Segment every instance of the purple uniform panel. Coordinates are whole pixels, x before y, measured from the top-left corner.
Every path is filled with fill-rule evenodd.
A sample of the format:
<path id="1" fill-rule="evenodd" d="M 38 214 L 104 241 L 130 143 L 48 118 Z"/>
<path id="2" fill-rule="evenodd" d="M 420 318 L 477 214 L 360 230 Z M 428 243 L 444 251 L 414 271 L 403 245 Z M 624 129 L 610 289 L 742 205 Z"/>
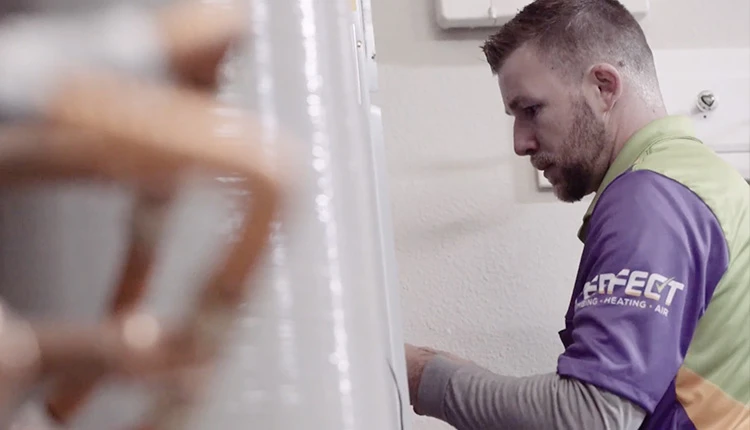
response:
<path id="1" fill-rule="evenodd" d="M 588 232 L 570 307 L 566 316 L 566 328 L 560 334 L 566 349 L 558 361 L 558 374 L 573 377 L 613 392 L 642 406 L 659 423 L 647 422 L 646 428 L 671 428 L 684 414 L 674 396 L 674 378 L 682 363 L 699 319 L 704 313 L 714 289 L 727 267 L 728 251 L 722 230 L 713 214 L 698 196 L 681 184 L 652 171 L 630 171 L 613 180 L 601 196 L 589 221 Z"/>

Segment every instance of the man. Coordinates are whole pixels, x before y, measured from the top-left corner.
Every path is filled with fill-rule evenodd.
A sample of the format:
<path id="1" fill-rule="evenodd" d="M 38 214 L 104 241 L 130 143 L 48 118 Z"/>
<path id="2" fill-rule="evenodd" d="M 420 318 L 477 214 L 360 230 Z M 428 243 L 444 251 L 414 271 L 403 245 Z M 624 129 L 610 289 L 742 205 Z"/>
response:
<path id="1" fill-rule="evenodd" d="M 467 361 L 430 349 L 406 345 L 411 400 L 416 412 L 443 420 L 461 430 L 526 429 L 750 429 L 750 188 L 744 179 L 694 136 L 689 118 L 668 116 L 661 96 L 652 54 L 640 26 L 617 0 L 535 0 L 488 40 L 483 48 L 492 71 L 496 75 L 508 114 L 514 117 L 514 149 L 548 177 L 558 198 L 570 203 L 596 192 L 579 232 L 584 248 L 561 338 L 564 348 L 554 373 L 519 378 L 497 375 Z"/>

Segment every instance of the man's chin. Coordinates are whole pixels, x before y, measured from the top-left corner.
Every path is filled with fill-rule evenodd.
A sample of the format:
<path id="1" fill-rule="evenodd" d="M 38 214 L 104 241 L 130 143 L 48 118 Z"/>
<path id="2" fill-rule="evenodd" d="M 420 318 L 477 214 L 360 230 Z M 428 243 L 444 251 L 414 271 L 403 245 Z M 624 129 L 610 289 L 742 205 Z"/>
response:
<path id="1" fill-rule="evenodd" d="M 584 196 L 579 193 L 572 193 L 566 185 L 565 183 L 557 182 L 553 184 L 553 192 L 557 199 L 563 202 L 570 203 L 575 203 L 581 201 Z"/>

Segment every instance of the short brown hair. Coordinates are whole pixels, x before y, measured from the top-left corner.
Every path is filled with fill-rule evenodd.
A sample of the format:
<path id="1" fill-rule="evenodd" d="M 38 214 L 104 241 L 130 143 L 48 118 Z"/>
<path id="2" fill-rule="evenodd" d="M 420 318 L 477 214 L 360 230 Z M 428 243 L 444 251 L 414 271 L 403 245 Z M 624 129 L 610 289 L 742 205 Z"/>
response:
<path id="1" fill-rule="evenodd" d="M 566 72 L 581 76 L 588 67 L 596 62 L 604 61 L 635 74 L 655 78 L 653 55 L 642 29 L 632 14 L 618 0 L 536 0 L 525 7 L 496 33 L 488 38 L 482 48 L 493 74 L 497 74 L 509 56 L 522 46 L 529 45 L 541 53 L 545 60 L 551 60 L 553 67 L 560 66 Z"/>

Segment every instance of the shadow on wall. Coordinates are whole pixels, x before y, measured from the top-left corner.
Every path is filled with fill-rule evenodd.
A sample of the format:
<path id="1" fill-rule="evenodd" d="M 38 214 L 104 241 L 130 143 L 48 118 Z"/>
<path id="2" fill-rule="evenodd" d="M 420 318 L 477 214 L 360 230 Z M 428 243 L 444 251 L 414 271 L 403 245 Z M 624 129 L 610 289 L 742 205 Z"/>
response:
<path id="1" fill-rule="evenodd" d="M 436 194 L 430 201 L 439 202 L 426 211 L 413 208 L 415 216 L 409 218 L 419 221 L 413 225 L 403 229 L 402 234 L 409 238 L 406 243 L 438 249 L 448 243 L 457 244 L 473 240 L 476 236 L 486 234 L 502 226 L 506 218 L 500 215 L 504 211 L 499 211 L 498 216 L 487 216 L 486 205 L 495 206 L 493 202 L 484 202 L 480 207 L 474 202 L 461 201 L 464 193 L 474 194 L 471 188 L 486 183 L 485 178 L 494 176 L 510 162 L 509 156 L 497 155 L 486 157 L 467 155 L 456 159 L 436 158 L 426 160 L 422 157 L 415 157 L 397 168 L 399 181 L 407 183 L 414 189 L 422 189 L 421 194 Z"/>

